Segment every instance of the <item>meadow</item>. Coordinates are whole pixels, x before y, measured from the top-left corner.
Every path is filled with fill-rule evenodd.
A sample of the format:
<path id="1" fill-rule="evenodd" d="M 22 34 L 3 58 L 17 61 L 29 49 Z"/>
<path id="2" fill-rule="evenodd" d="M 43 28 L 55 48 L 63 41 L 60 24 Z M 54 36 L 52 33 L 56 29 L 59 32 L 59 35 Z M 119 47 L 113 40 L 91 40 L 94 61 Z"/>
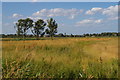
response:
<path id="1" fill-rule="evenodd" d="M 92 37 L 94 38 L 89 37 L 87 38 L 54 38 L 53 40 L 49 39 L 33 40 L 22 40 L 18 41 L 14 40 L 9 41 L 2 41 L 2 58 L 3 74 L 3 78 L 54 78 L 81 78 L 117 78 L 118 76 L 118 38 L 116 37 Z"/>

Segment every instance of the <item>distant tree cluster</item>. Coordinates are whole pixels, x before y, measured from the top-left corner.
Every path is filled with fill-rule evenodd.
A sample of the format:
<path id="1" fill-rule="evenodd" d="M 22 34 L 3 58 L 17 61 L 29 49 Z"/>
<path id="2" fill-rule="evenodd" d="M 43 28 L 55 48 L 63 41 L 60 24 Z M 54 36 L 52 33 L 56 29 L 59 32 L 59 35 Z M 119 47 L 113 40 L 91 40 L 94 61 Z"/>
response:
<path id="1" fill-rule="evenodd" d="M 36 35 L 36 39 L 39 39 L 40 35 L 42 37 L 45 33 L 49 35 L 50 35 L 51 39 L 55 34 L 56 32 L 57 34 L 57 29 L 58 25 L 54 19 L 53 21 L 53 18 L 48 19 L 46 24 L 46 22 L 43 21 L 45 20 L 40 19 L 35 22 L 31 19 L 29 18 L 25 19 L 19 19 L 15 26 L 18 38 L 19 36 L 23 36 L 23 38 L 25 38 L 27 34 L 28 30 L 30 30 L 34 35 L 35 37 Z M 46 30 L 45 28 L 46 25 Z"/>
<path id="2" fill-rule="evenodd" d="M 61 33 L 57 35 L 54 36 L 57 37 L 109 37 L 116 36 L 120 36 L 120 33 L 114 32 L 106 32 L 102 33 L 98 33 L 88 34 L 90 33 L 80 35 L 76 35 L 70 34 L 72 35 L 66 35 L 66 32 L 65 34 Z"/>
<path id="3" fill-rule="evenodd" d="M 104 32 L 106 33 L 102 33 L 96 34 L 98 33 L 90 34 L 76 35 L 70 34 L 72 35 L 68 35 L 65 33 L 66 34 L 60 33 L 53 36 L 55 37 L 115 37 L 120 36 L 120 33 L 114 32 Z M 6 34 L 1 34 L 0 36 L 3 38 L 18 38 L 18 37 L 18 35 L 14 34 L 10 34 L 4 35 Z M 31 34 L 27 34 L 26 37 L 31 38 L 32 37 L 36 37 L 36 36 Z M 48 37 L 52 37 L 49 35 L 45 36 Z M 22 37 L 22 35 L 19 36 L 20 37 Z M 44 32 L 43 31 L 43 33 L 44 33 Z M 43 36 L 42 35 L 42 37 L 43 37 Z"/>

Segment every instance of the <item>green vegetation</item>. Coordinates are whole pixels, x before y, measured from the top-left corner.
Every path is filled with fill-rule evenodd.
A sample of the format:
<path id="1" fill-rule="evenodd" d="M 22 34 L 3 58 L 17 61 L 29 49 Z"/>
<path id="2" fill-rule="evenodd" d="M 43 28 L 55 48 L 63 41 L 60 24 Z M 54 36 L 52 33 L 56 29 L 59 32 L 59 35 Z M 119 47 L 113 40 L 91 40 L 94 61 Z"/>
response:
<path id="1" fill-rule="evenodd" d="M 43 31 L 46 25 L 46 23 L 41 19 L 39 19 L 39 20 L 35 22 L 35 26 L 33 27 L 32 32 L 36 37 L 36 38 L 38 41 L 40 34 L 41 36 L 45 34 Z"/>
<path id="2" fill-rule="evenodd" d="M 17 21 L 15 28 L 16 26 L 16 30 L 18 37 L 21 35 L 23 35 L 23 38 L 25 38 L 28 30 L 29 30 L 29 28 L 33 27 L 33 20 L 29 18 L 25 19 L 19 19 L 18 22 Z"/>
<path id="3" fill-rule="evenodd" d="M 48 33 L 51 38 L 55 35 L 56 32 L 57 34 L 57 29 L 58 25 L 54 19 L 53 21 L 53 18 L 48 19 L 46 24 L 46 22 L 43 21 L 45 20 L 39 19 L 35 22 L 31 19 L 29 18 L 25 18 L 27 19 L 19 19 L 15 26 L 18 38 L 20 38 L 20 36 L 23 36 L 24 40 L 26 36 L 29 29 L 30 30 L 31 28 L 31 32 L 35 35 L 37 40 L 38 40 L 40 35 L 42 36 L 46 33 L 47 35 Z M 47 23 L 47 28 L 48 29 L 44 30 L 46 25 Z"/>
<path id="4" fill-rule="evenodd" d="M 54 21 L 51 17 L 51 19 L 47 20 L 48 25 L 46 26 L 49 28 L 46 29 L 46 33 L 50 35 L 51 39 L 55 34 L 56 32 L 57 34 L 57 29 L 58 25 L 55 20 Z"/>
<path id="5" fill-rule="evenodd" d="M 3 69 L 3 78 L 54 78 L 52 79 L 57 78 L 117 78 L 118 72 L 118 41 L 117 37 L 109 38 L 97 38 L 93 37 L 95 38 L 54 38 L 53 40 L 49 39 L 42 40 L 38 40 L 10 41 L 2 41 L 3 45 L 2 43 L 3 63 L 2 62 Z"/>

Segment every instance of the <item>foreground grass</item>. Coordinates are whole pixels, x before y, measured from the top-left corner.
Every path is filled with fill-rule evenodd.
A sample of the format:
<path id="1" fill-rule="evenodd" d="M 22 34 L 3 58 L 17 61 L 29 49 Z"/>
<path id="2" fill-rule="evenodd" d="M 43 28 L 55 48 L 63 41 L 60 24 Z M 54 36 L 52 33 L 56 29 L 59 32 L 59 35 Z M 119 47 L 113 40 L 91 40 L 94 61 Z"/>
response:
<path id="1" fill-rule="evenodd" d="M 118 45 L 117 38 L 57 38 L 53 40 L 39 40 L 19 41 L 1 41 L 3 42 L 2 46 L 3 60 L 2 66 L 3 64 L 3 78 L 28 78 L 26 77 L 33 78 L 117 78 L 118 70 Z"/>

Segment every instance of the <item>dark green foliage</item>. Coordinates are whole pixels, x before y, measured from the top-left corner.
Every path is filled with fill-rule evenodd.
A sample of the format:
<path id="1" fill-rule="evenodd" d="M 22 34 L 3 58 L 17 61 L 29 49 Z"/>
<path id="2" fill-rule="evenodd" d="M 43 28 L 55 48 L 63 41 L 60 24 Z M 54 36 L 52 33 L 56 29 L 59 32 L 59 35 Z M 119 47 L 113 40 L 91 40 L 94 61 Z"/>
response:
<path id="1" fill-rule="evenodd" d="M 25 37 L 28 29 L 32 27 L 33 25 L 33 20 L 29 18 L 25 19 L 19 19 L 17 23 L 16 22 L 17 34 L 18 36 L 23 35 L 23 37 Z"/>
<path id="2" fill-rule="evenodd" d="M 33 24 L 33 20 L 29 18 L 25 19 L 19 19 L 18 22 L 17 22 L 15 27 L 16 27 L 18 37 L 21 35 L 23 35 L 24 39 L 29 28 L 30 29 L 31 27 L 31 31 L 36 37 L 36 39 L 38 39 L 40 35 L 42 38 L 45 33 L 48 34 L 49 34 L 50 37 L 52 37 L 56 34 L 54 33 L 57 33 L 57 29 L 58 25 L 55 20 L 52 19 L 54 18 L 49 18 L 51 19 L 47 20 L 47 30 L 46 28 L 45 32 L 43 32 L 45 28 L 46 24 L 42 19 L 37 20 L 39 21 L 34 22 L 34 26 Z"/>
<path id="3" fill-rule="evenodd" d="M 57 34 L 57 29 L 58 25 L 55 20 L 52 19 L 54 18 L 49 18 L 51 19 L 47 20 L 48 25 L 47 26 L 48 28 L 46 30 L 46 34 L 49 34 L 51 38 L 55 35 L 56 32 Z"/>
<path id="4" fill-rule="evenodd" d="M 32 32 L 36 37 L 36 39 L 38 39 L 40 34 L 42 37 L 45 33 L 43 31 L 46 25 L 46 23 L 41 19 L 39 19 L 39 20 L 34 23 L 36 24 L 32 27 L 32 29 L 33 27 Z"/>

